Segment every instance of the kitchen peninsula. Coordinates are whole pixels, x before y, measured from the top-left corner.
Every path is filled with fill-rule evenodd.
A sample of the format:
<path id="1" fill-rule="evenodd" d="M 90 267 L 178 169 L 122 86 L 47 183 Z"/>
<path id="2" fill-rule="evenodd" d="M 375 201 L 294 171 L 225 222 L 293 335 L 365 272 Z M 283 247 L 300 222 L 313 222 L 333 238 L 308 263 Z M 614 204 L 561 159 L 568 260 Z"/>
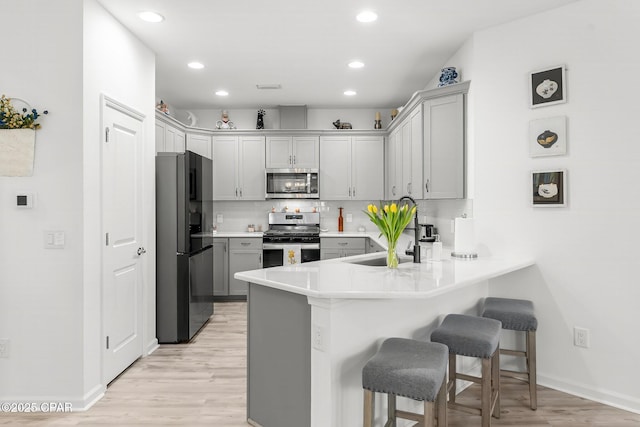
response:
<path id="1" fill-rule="evenodd" d="M 362 424 L 362 406 L 361 369 L 385 338 L 392 336 L 427 339 L 442 317 L 450 312 L 477 314 L 477 303 L 488 294 L 488 280 L 534 265 L 532 258 L 513 256 L 481 256 L 473 261 L 452 259 L 447 256 L 440 262 L 424 262 L 415 264 L 404 258 L 396 270 L 370 264 L 384 264 L 386 253 L 375 253 L 344 258 L 307 263 L 300 265 L 248 271 L 235 274 L 235 278 L 249 282 L 248 313 L 248 376 L 247 415 L 252 425 L 289 427 L 312 426 L 350 426 Z M 400 408 L 413 402 L 399 400 Z M 385 407 L 376 401 L 377 410 Z"/>

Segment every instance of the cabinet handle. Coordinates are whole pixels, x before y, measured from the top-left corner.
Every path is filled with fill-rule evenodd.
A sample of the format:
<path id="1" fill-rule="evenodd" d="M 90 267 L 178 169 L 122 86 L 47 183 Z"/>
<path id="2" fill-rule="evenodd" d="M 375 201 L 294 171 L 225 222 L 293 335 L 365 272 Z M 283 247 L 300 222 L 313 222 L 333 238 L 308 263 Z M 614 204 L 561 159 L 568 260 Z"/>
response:
<path id="1" fill-rule="evenodd" d="M 227 246 L 226 243 L 223 243 L 223 250 L 226 254 L 227 250 Z"/>
<path id="2" fill-rule="evenodd" d="M 349 245 L 348 244 L 348 242 L 338 242 L 338 245 L 343 246 Z"/>
<path id="3" fill-rule="evenodd" d="M 293 155 L 293 163 L 295 166 L 296 162 L 296 157 L 297 156 Z"/>
<path id="4" fill-rule="evenodd" d="M 394 195 L 395 197 L 396 193 L 396 187 L 395 184 L 392 188 L 392 195 Z"/>
<path id="5" fill-rule="evenodd" d="M 292 160 L 292 156 L 290 154 L 289 159 L 289 164 L 292 165 L 293 164 Z"/>
<path id="6" fill-rule="evenodd" d="M 425 188 L 428 193 L 429 191 L 429 180 L 428 178 L 425 184 Z"/>
<path id="7" fill-rule="evenodd" d="M 353 197 L 356 197 L 356 189 L 357 188 L 353 187 Z"/>
<path id="8" fill-rule="evenodd" d="M 250 242 L 241 242 L 241 245 L 244 246 L 249 246 L 250 244 Z"/>
<path id="9" fill-rule="evenodd" d="M 259 254 L 258 263 L 260 266 L 262 263 L 262 254 Z"/>
<path id="10" fill-rule="evenodd" d="M 350 186 L 348 191 L 349 197 L 351 197 L 351 188 Z"/>
<path id="11" fill-rule="evenodd" d="M 238 188 L 235 188 L 235 196 L 238 197 Z"/>
<path id="12" fill-rule="evenodd" d="M 240 188 L 239 195 L 240 193 L 240 198 L 244 197 L 243 196 L 242 188 Z"/>
<path id="13" fill-rule="evenodd" d="M 412 192 L 412 183 L 408 183 L 407 186 L 407 190 L 408 194 L 411 194 Z"/>

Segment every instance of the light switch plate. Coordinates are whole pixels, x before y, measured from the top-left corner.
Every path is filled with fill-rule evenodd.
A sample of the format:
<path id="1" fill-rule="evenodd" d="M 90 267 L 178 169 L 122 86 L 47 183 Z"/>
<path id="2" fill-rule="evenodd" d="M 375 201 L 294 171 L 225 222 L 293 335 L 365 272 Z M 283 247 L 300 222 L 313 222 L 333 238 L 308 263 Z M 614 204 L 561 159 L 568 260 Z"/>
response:
<path id="1" fill-rule="evenodd" d="M 44 232 L 44 249 L 63 249 L 65 246 L 65 231 L 60 231 L 48 230 Z"/>
<path id="2" fill-rule="evenodd" d="M 17 193 L 16 194 L 16 207 L 22 209 L 29 208 L 33 208 L 34 204 L 34 197 L 35 197 L 33 193 L 23 192 L 19 192 Z"/>

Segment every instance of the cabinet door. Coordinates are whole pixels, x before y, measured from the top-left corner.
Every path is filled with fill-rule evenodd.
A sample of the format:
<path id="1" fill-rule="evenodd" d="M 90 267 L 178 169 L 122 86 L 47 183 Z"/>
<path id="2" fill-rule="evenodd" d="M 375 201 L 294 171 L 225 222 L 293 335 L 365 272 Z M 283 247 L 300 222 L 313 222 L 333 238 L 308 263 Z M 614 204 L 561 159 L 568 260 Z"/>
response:
<path id="1" fill-rule="evenodd" d="M 160 152 L 165 152 L 165 127 L 164 123 L 156 121 L 155 126 L 155 148 L 156 154 Z"/>
<path id="2" fill-rule="evenodd" d="M 292 164 L 293 160 L 291 147 L 292 139 L 291 137 L 268 137 L 266 141 L 266 160 L 265 164 L 266 168 L 290 168 Z"/>
<path id="3" fill-rule="evenodd" d="M 225 238 L 213 238 L 213 281 L 214 297 L 221 296 L 225 296 L 229 295 L 228 266 L 228 240 Z"/>
<path id="4" fill-rule="evenodd" d="M 253 270 L 262 268 L 262 251 L 249 251 L 233 250 L 230 252 L 229 263 L 229 295 L 247 295 L 248 287 L 247 282 L 238 280 L 233 277 L 236 272 Z"/>
<path id="5" fill-rule="evenodd" d="M 185 150 L 185 133 L 169 125 L 165 125 L 165 152 L 174 152 L 183 153 Z"/>
<path id="6" fill-rule="evenodd" d="M 213 200 L 234 200 L 238 197 L 237 174 L 238 157 L 237 150 L 237 136 L 214 136 L 212 145 L 213 151 Z"/>
<path id="7" fill-rule="evenodd" d="M 239 198 L 245 200 L 264 200 L 266 192 L 265 183 L 265 137 L 257 136 L 255 137 L 239 137 L 239 155 L 240 159 L 239 174 Z"/>
<path id="8" fill-rule="evenodd" d="M 388 136 L 387 147 L 387 159 L 386 163 L 387 171 L 387 184 L 386 199 L 394 199 L 398 197 L 397 182 L 396 176 L 397 168 L 397 161 L 396 163 L 397 151 L 398 135 L 401 129 L 397 128 Z"/>
<path id="9" fill-rule="evenodd" d="M 212 146 L 211 136 L 207 135 L 197 134 L 191 134 L 191 133 L 187 135 L 187 149 L 202 156 L 210 159 L 212 158 L 211 153 L 212 149 L 211 144 Z"/>
<path id="10" fill-rule="evenodd" d="M 293 137 L 292 142 L 293 164 L 293 168 L 310 169 L 319 169 L 319 137 Z"/>
<path id="11" fill-rule="evenodd" d="M 321 249 L 320 254 L 321 261 L 322 260 L 329 259 L 333 259 L 342 257 L 343 250 L 339 249 Z"/>
<path id="12" fill-rule="evenodd" d="M 416 199 L 423 199 L 423 193 L 422 189 L 423 175 L 423 108 L 421 104 L 411 113 L 410 120 L 411 157 L 410 162 L 411 171 L 409 185 L 409 195 Z"/>
<path id="13" fill-rule="evenodd" d="M 411 187 L 411 173 L 412 157 L 411 134 L 411 121 L 409 117 L 407 117 L 402 124 L 401 128 L 402 138 L 402 148 L 401 173 L 401 179 L 400 196 L 410 195 Z"/>
<path id="14" fill-rule="evenodd" d="M 384 141 L 383 137 L 373 136 L 355 136 L 352 142 L 352 199 L 372 201 L 380 200 L 384 198 Z"/>
<path id="15" fill-rule="evenodd" d="M 455 199 L 464 197 L 464 98 L 462 94 L 458 94 L 426 101 L 424 106 L 424 199 Z"/>
<path id="16" fill-rule="evenodd" d="M 321 138 L 320 147 L 320 157 L 321 161 L 320 172 L 320 186 L 319 190 L 322 199 L 329 200 L 351 200 L 351 137 L 347 136 L 331 136 Z M 382 171 L 377 171 L 382 176 Z"/>

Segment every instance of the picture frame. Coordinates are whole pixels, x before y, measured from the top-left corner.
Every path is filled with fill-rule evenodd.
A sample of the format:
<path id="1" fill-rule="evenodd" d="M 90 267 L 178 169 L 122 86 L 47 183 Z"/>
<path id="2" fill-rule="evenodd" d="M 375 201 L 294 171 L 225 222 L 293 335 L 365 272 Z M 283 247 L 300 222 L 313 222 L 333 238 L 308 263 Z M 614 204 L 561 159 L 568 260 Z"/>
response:
<path id="1" fill-rule="evenodd" d="M 531 203 L 533 207 L 563 207 L 567 206 L 567 169 L 550 169 L 548 170 L 537 170 L 531 172 Z"/>
<path id="2" fill-rule="evenodd" d="M 529 137 L 528 141 L 529 147 L 529 152 L 531 157 L 536 157 L 562 155 L 566 154 L 567 150 L 566 116 L 556 116 L 541 119 L 531 120 L 529 124 Z"/>
<path id="3" fill-rule="evenodd" d="M 566 102 L 566 74 L 564 64 L 550 68 L 531 72 L 529 80 L 530 104 L 530 108 L 535 108 L 554 105 Z"/>

